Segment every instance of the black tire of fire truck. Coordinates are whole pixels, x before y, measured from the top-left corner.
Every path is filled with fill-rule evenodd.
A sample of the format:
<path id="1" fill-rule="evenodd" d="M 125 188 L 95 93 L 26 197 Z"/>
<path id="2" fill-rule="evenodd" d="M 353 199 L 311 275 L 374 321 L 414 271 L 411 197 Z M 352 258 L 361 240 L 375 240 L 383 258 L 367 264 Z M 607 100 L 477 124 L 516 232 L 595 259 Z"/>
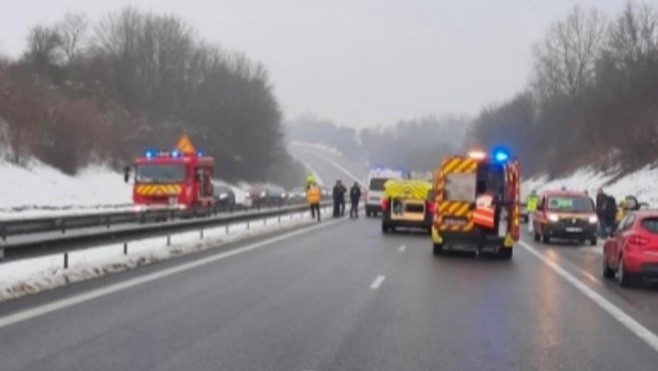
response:
<path id="1" fill-rule="evenodd" d="M 382 233 L 387 234 L 385 233 L 395 232 L 396 227 L 394 226 L 392 226 L 386 223 L 382 223 Z"/>
<path id="2" fill-rule="evenodd" d="M 433 243 L 433 255 L 437 256 L 439 255 L 443 255 L 444 251 L 444 245 L 439 243 Z"/>

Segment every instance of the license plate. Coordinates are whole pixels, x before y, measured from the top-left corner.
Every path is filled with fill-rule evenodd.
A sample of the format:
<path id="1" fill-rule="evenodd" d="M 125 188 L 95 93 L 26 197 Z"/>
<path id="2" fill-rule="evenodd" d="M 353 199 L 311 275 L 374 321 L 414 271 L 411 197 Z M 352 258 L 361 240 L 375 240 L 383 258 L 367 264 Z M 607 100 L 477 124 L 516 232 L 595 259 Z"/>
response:
<path id="1" fill-rule="evenodd" d="M 446 218 L 445 220 L 444 218 L 443 224 L 450 226 L 462 226 L 466 224 L 466 220 L 462 219 L 452 218 Z"/>
<path id="2" fill-rule="evenodd" d="M 578 232 L 582 232 L 582 228 L 576 227 L 567 227 L 566 230 L 566 232 L 576 233 Z"/>

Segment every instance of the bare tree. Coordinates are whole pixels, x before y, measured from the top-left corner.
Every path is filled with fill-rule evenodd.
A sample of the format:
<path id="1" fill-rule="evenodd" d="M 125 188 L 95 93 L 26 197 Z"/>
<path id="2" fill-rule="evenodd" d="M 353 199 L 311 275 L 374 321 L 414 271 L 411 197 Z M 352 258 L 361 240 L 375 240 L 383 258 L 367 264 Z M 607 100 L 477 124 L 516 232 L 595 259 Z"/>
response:
<path id="1" fill-rule="evenodd" d="M 61 39 L 61 47 L 63 50 L 67 64 L 71 64 L 77 58 L 84 48 L 86 34 L 88 30 L 88 20 L 85 14 L 81 13 L 67 13 L 62 21 L 56 26 Z"/>
<path id="2" fill-rule="evenodd" d="M 37 71 L 45 73 L 49 66 L 55 65 L 61 62 L 61 55 L 58 48 L 62 45 L 62 39 L 55 28 L 38 25 L 31 29 L 28 39 L 28 50 L 25 55 L 25 59 L 34 66 Z"/>
<path id="3" fill-rule="evenodd" d="M 565 19 L 557 22 L 551 26 L 544 40 L 534 46 L 534 55 L 535 59 L 534 68 L 534 83 L 536 91 L 542 95 L 547 96 L 558 94 L 564 94 L 573 98 L 594 80 L 595 60 L 599 55 L 605 39 L 606 21 L 602 13 L 595 9 L 586 11 L 576 6 Z"/>
<path id="4" fill-rule="evenodd" d="M 637 5 L 629 2 L 626 6 L 622 15 L 617 18 L 610 28 L 608 48 L 611 57 L 615 59 L 615 67 L 618 69 L 632 69 L 637 67 L 645 68 L 658 60 L 658 12 L 646 4 Z"/>

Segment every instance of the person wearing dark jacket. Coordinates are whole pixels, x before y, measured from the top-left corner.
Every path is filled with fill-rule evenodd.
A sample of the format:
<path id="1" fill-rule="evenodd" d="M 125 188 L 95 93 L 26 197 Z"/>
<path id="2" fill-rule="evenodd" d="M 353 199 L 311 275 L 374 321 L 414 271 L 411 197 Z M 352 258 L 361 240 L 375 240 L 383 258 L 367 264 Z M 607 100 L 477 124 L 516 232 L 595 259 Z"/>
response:
<path id="1" fill-rule="evenodd" d="M 596 211 L 597 217 L 599 221 L 599 236 L 602 238 L 607 238 L 606 226 L 605 219 L 605 214 L 606 206 L 608 199 L 608 195 L 604 193 L 600 187 L 597 192 L 596 199 Z"/>
<path id="2" fill-rule="evenodd" d="M 350 218 L 358 218 L 358 207 L 361 195 L 361 190 L 357 182 L 356 181 L 352 187 L 351 186 L 350 193 L 351 206 L 350 213 Z"/>
<path id="3" fill-rule="evenodd" d="M 344 215 L 345 201 L 345 197 L 346 189 L 339 179 L 333 189 L 333 203 L 334 201 L 333 217 L 339 217 Z"/>
<path id="4" fill-rule="evenodd" d="M 608 195 L 606 201 L 605 206 L 604 217 L 605 229 L 606 237 L 611 235 L 610 234 L 614 231 L 615 227 L 616 217 L 617 211 L 617 206 L 615 198 L 612 196 Z"/>

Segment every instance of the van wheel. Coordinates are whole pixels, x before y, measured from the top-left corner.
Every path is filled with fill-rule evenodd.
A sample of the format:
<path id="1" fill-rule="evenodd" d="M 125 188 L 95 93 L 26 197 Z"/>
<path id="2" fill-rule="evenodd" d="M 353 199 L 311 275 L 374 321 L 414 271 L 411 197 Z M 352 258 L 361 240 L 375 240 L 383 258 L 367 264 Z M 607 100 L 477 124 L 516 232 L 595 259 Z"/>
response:
<path id="1" fill-rule="evenodd" d="M 595 237 L 590 240 L 590 245 L 592 246 L 596 246 L 598 241 L 597 242 L 597 238 Z"/>
<path id="2" fill-rule="evenodd" d="M 386 224 L 382 223 L 382 233 L 387 234 L 389 231 L 389 226 Z"/>
<path id="3" fill-rule="evenodd" d="M 534 233 L 534 240 L 535 242 L 539 242 L 540 240 L 540 235 L 536 230 Z"/>
<path id="4" fill-rule="evenodd" d="M 443 244 L 439 244 L 435 243 L 433 245 L 433 253 L 435 256 L 442 255 L 444 251 Z"/>
<path id="5" fill-rule="evenodd" d="M 508 260 L 509 260 L 512 258 L 513 254 L 513 248 L 506 248 L 504 247 L 499 250 L 498 255 L 501 259 Z"/>

